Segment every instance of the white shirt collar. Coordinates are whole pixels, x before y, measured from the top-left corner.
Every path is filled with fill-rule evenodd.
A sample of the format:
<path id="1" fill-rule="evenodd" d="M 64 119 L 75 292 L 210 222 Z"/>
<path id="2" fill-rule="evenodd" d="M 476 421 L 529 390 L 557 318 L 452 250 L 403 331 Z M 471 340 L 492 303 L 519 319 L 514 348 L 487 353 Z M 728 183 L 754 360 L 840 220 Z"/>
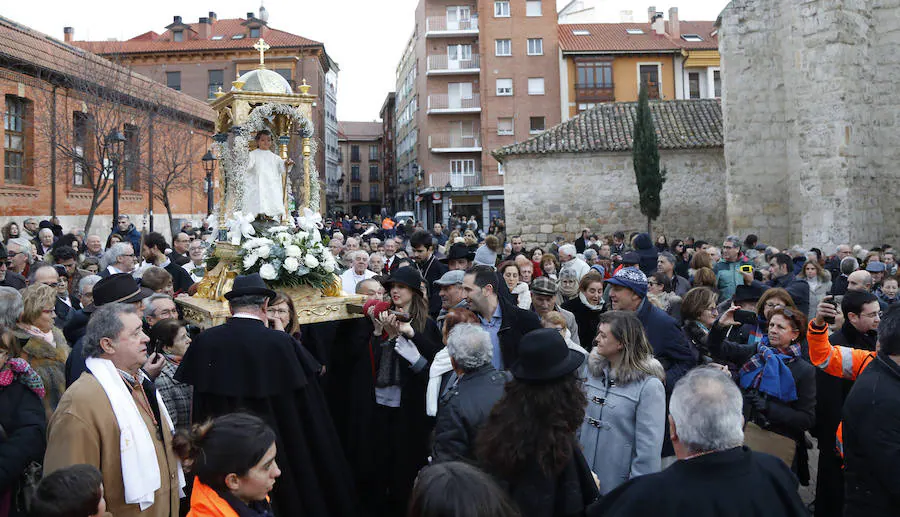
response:
<path id="1" fill-rule="evenodd" d="M 249 319 L 260 321 L 264 323 L 265 323 L 262 319 L 255 315 L 244 313 L 237 313 L 232 315 L 232 318 Z"/>

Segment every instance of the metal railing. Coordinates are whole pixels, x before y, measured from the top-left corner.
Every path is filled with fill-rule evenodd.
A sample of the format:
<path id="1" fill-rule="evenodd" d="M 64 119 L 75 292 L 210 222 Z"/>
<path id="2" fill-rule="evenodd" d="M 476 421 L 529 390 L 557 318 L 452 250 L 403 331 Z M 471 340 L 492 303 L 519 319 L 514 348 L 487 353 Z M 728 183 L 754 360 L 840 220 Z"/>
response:
<path id="1" fill-rule="evenodd" d="M 475 135 L 463 135 L 459 133 L 453 133 L 435 134 L 429 135 L 428 139 L 429 149 L 433 149 L 476 148 L 480 148 L 481 146 L 479 135 L 480 129 L 475 128 Z"/>
<path id="2" fill-rule="evenodd" d="M 468 174 L 448 172 L 434 172 L 428 174 L 429 186 L 437 188 L 444 188 L 449 183 L 452 188 L 460 188 L 482 186 L 482 175 L 480 170 Z"/>
<path id="3" fill-rule="evenodd" d="M 447 15 L 441 16 L 427 16 L 426 23 L 426 32 L 465 32 L 478 31 L 478 17 L 473 17 L 466 19 L 452 21 L 448 20 Z"/>
<path id="4" fill-rule="evenodd" d="M 451 97 L 447 94 L 434 94 L 428 96 L 427 108 L 429 112 L 433 110 L 444 110 L 448 111 L 459 110 L 469 110 L 480 109 L 480 94 L 473 94 L 471 98 L 461 98 L 457 96 Z"/>
<path id="5" fill-rule="evenodd" d="M 480 54 L 472 54 L 469 59 L 462 59 L 450 60 L 446 54 L 434 54 L 427 56 L 427 72 L 434 72 L 453 71 L 458 70 L 462 72 L 480 70 Z"/>

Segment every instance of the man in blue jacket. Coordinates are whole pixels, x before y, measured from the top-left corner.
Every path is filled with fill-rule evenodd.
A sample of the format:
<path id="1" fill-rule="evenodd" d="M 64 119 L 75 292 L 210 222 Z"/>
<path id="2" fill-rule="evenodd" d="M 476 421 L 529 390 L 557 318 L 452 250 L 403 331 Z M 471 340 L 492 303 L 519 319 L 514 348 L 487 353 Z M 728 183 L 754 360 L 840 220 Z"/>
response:
<path id="1" fill-rule="evenodd" d="M 139 255 L 141 251 L 141 234 L 130 221 L 129 217 L 123 214 L 118 216 L 116 229 L 111 233 L 120 235 L 124 240 L 126 242 L 130 243 L 134 249 L 135 254 Z"/>
<path id="2" fill-rule="evenodd" d="M 736 287 L 744 283 L 743 275 L 739 267 L 753 263 L 742 253 L 740 237 L 735 236 L 729 236 L 725 238 L 722 247 L 722 259 L 717 262 L 714 266 L 717 280 L 717 285 L 720 300 L 726 300 L 732 298 Z"/>

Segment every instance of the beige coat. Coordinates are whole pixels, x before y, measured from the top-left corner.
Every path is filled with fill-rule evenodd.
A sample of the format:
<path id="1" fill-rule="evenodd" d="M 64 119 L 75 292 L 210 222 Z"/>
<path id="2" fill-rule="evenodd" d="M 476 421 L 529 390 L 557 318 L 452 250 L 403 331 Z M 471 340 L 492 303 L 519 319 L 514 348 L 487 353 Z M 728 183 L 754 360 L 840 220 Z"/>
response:
<path id="1" fill-rule="evenodd" d="M 120 433 L 116 418 L 105 392 L 93 375 L 86 373 L 81 376 L 65 393 L 49 423 L 47 448 L 44 460 L 44 474 L 75 464 L 90 464 L 98 468 L 102 473 L 108 512 L 117 517 L 177 517 L 179 513 L 179 494 L 176 457 L 172 449 L 172 429 L 164 422 L 163 438 L 160 442 L 152 421 L 144 412 L 140 411 L 154 442 L 161 478 L 161 487 L 157 490 L 154 504 L 143 513 L 137 504 L 125 504 L 120 453 Z"/>
<path id="2" fill-rule="evenodd" d="M 48 421 L 50 419 L 66 389 L 65 380 L 65 365 L 70 349 L 61 331 L 53 326 L 52 331 L 54 335 L 55 347 L 41 338 L 31 336 L 19 328 L 12 333 L 19 341 L 21 348 L 20 358 L 25 359 L 39 375 L 46 391 L 43 401 Z"/>

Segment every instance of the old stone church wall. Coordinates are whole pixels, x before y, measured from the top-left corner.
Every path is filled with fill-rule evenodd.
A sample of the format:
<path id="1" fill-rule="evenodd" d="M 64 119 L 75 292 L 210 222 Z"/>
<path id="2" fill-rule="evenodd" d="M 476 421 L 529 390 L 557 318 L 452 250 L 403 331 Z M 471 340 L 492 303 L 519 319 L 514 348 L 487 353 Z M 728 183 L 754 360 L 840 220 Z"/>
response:
<path id="1" fill-rule="evenodd" d="M 758 233 L 762 241 L 782 246 L 793 244 L 824 246 L 826 251 L 841 242 L 869 245 L 898 241 L 896 186 L 900 137 L 897 130 L 900 96 L 896 83 L 900 75 L 900 0 L 734 0 L 722 13 L 719 37 L 723 66 L 723 109 L 725 136 L 727 218 L 729 233 Z"/>
<path id="2" fill-rule="evenodd" d="M 588 227 L 599 236 L 617 231 L 646 231 L 646 219 L 640 212 L 638 202 L 639 197 L 630 153 L 569 153 L 545 156 L 523 155 L 506 157 L 504 186 L 506 221 L 509 235 L 521 234 L 527 247 L 548 244 L 559 234 L 571 241 L 579 235 L 581 228 Z M 718 240 L 725 236 L 725 163 L 721 147 L 707 150 L 661 151 L 661 166 L 669 171 L 662 192 L 662 214 L 653 226 L 654 232 L 682 238 L 689 235 Z"/>

